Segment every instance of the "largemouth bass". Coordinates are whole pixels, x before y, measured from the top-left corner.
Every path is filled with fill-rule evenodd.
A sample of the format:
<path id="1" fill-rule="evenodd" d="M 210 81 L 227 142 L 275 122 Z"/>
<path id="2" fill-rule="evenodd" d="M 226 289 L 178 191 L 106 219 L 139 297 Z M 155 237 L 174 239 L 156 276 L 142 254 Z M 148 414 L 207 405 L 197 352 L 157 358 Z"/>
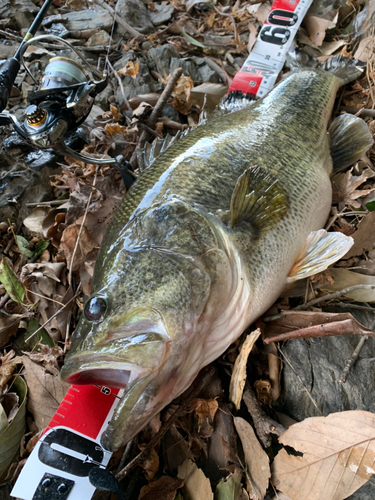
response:
<path id="1" fill-rule="evenodd" d="M 346 115 L 335 119 L 327 135 L 327 130 L 337 89 L 361 73 L 354 61 L 332 59 L 325 69 L 316 68 L 302 69 L 291 74 L 267 95 L 252 106 L 218 118 L 196 129 L 174 143 L 153 162 L 126 196 L 109 228 L 96 263 L 92 295 L 86 303 L 61 375 L 64 380 L 76 384 L 99 384 L 126 388 L 102 440 L 104 448 L 116 450 L 141 430 L 157 412 L 188 388 L 201 368 L 217 358 L 255 320 L 271 306 L 281 293 L 286 283 L 319 272 L 346 253 L 353 241 L 340 233 L 326 233 L 322 228 L 330 212 L 332 158 L 336 164 L 348 165 L 357 160 L 373 143 L 366 124 L 358 118 Z"/>

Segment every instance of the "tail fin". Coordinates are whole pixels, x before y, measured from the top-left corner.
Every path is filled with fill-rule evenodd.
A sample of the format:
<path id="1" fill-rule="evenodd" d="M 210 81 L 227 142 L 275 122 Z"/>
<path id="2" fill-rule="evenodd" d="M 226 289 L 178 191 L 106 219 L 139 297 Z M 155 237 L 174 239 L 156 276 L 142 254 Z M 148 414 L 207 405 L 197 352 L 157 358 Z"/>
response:
<path id="1" fill-rule="evenodd" d="M 366 66 L 362 61 L 349 59 L 342 56 L 335 56 L 321 63 L 316 59 L 298 49 L 295 49 L 287 54 L 287 65 L 293 70 L 301 69 L 302 67 L 307 68 L 316 68 L 334 74 L 340 82 L 340 86 L 344 85 L 352 81 L 361 76 Z"/>

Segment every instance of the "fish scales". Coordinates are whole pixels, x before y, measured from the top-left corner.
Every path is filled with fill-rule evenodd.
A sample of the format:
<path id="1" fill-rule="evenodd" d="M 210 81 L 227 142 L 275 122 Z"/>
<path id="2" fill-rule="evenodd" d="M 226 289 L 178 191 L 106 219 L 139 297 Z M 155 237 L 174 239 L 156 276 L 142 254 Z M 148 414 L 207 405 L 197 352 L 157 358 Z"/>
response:
<path id="1" fill-rule="evenodd" d="M 223 116 L 196 129 L 174 143 L 154 161 L 127 195 L 110 225 L 96 263 L 91 298 L 87 301 L 61 376 L 70 383 L 101 383 L 125 388 L 125 392 L 102 439 L 104 447 L 115 450 L 134 436 L 156 413 L 188 387 L 202 367 L 216 358 L 256 319 L 271 306 L 284 287 L 289 273 L 310 234 L 323 226 L 331 207 L 331 187 L 329 177 L 332 167 L 327 130 L 337 88 L 359 74 L 357 69 L 346 79 L 318 69 L 304 69 L 289 76 L 264 98 L 248 108 Z"/>

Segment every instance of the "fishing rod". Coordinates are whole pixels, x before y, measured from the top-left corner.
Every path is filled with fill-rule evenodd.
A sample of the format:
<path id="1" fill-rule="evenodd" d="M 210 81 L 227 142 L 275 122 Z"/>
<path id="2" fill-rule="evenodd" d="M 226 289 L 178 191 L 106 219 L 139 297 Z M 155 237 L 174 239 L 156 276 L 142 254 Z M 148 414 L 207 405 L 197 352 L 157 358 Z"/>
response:
<path id="1" fill-rule="evenodd" d="M 115 158 L 103 159 L 96 158 L 79 153 L 70 148 L 65 142 L 66 135 L 74 131 L 88 116 L 94 103 L 95 96 L 105 88 L 108 83 L 107 76 L 102 74 L 88 62 L 82 54 L 68 42 L 60 37 L 52 35 L 46 35 L 34 36 L 41 24 L 53 0 L 46 0 L 13 57 L 7 60 L 0 68 L 0 125 L 12 125 L 15 131 L 32 145 L 40 149 L 51 149 L 60 155 L 66 155 L 86 163 L 101 165 L 114 165 L 120 172 L 126 186 L 131 185 L 134 181 L 135 175 L 132 171 L 128 162 L 121 155 Z M 40 81 L 36 79 L 25 62 L 24 57 L 25 52 L 30 45 L 36 45 L 42 42 L 56 42 L 62 45 L 61 49 L 68 48 L 77 55 L 81 63 L 67 57 L 57 56 L 50 59 L 45 68 L 44 73 Z M 16 78 L 21 66 L 34 81 L 34 89 L 28 92 L 26 99 L 28 103 L 23 121 L 19 121 L 15 115 L 5 110 Z"/>

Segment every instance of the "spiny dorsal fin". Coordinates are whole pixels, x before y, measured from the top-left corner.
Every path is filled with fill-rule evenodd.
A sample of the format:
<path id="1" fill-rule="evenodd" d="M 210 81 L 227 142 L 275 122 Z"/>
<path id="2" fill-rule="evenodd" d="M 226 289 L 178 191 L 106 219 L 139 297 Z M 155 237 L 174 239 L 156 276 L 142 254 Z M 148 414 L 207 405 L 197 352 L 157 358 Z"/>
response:
<path id="1" fill-rule="evenodd" d="M 285 214 L 289 205 L 287 195 L 275 176 L 259 166 L 253 166 L 248 169 L 239 177 L 231 198 L 230 219 L 230 227 L 232 228 L 242 221 L 246 221 L 252 224 L 255 236 L 258 236 L 269 229 L 275 224 L 280 221 Z"/>
<path id="2" fill-rule="evenodd" d="M 353 164 L 360 159 L 363 154 L 370 148 L 374 141 L 366 123 L 360 118 L 349 114 L 345 114 L 339 116 L 333 121 L 328 130 L 330 139 L 330 147 L 334 170 L 341 170 Z"/>
<path id="3" fill-rule="evenodd" d="M 152 143 L 146 143 L 146 144 L 143 150 L 137 152 L 138 165 L 140 166 L 140 170 L 143 171 L 147 169 L 155 160 L 160 154 L 164 152 L 178 139 L 184 136 L 193 129 L 190 128 L 183 131 L 179 130 L 176 135 L 172 136 L 168 134 L 164 139 L 157 139 Z"/>

